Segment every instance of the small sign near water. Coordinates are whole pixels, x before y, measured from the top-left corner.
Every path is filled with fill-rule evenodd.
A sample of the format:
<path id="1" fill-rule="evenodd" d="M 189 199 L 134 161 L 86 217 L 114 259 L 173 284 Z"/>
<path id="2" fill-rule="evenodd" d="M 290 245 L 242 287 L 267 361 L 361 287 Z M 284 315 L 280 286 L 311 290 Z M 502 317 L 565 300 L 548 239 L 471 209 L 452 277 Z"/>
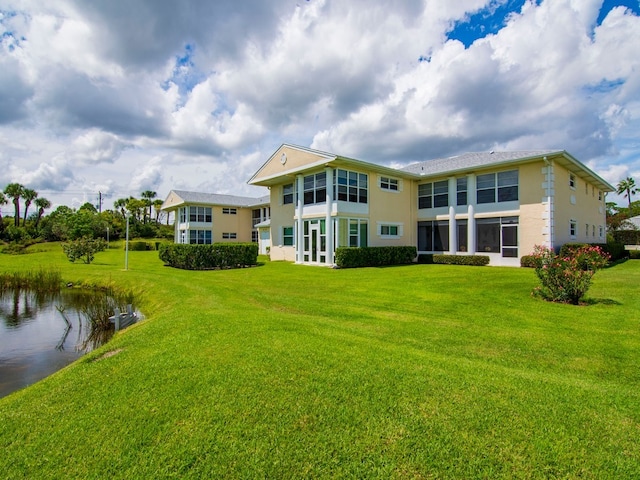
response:
<path id="1" fill-rule="evenodd" d="M 0 398 L 34 383 L 71 363 L 84 354 L 105 343 L 114 334 L 112 329 L 96 334 L 91 324 L 82 312 L 83 306 L 91 303 L 100 293 L 79 291 L 74 289 L 55 294 L 36 293 L 29 290 L 7 290 L 0 295 Z"/>

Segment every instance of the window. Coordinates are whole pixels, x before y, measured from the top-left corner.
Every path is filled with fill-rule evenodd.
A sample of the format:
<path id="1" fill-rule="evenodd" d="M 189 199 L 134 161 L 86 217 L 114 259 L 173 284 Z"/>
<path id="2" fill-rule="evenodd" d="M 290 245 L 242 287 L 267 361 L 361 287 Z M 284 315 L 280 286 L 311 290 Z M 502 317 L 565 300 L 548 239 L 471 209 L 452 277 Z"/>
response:
<path id="1" fill-rule="evenodd" d="M 212 232 L 209 230 L 189 230 L 189 244 L 212 244 Z"/>
<path id="2" fill-rule="evenodd" d="M 518 225 L 519 221 L 518 217 L 494 217 L 496 218 L 476 219 L 477 247 L 478 252 L 497 253 L 501 253 L 502 257 L 507 257 L 509 258 L 518 256 Z"/>
<path id="3" fill-rule="evenodd" d="M 595 232 L 596 226 L 594 225 L 592 225 L 592 236 L 595 237 L 596 235 L 596 230 Z"/>
<path id="4" fill-rule="evenodd" d="M 468 220 L 459 220 L 456 222 L 457 238 L 457 252 L 466 252 L 468 249 Z"/>
<path id="5" fill-rule="evenodd" d="M 603 197 L 603 193 L 602 191 L 598 191 L 598 200 L 601 201 L 602 201 Z"/>
<path id="6" fill-rule="evenodd" d="M 336 239 L 338 247 L 364 247 L 368 246 L 368 223 L 366 219 L 343 218 L 336 219 L 337 231 L 337 237 Z"/>
<path id="7" fill-rule="evenodd" d="M 303 180 L 303 201 L 304 205 L 317 204 L 326 202 L 326 176 L 325 172 L 321 172 L 321 173 L 305 176 Z"/>
<path id="8" fill-rule="evenodd" d="M 576 186 L 576 179 L 574 174 L 570 172 L 569 177 L 569 184 L 570 188 L 575 190 Z"/>
<path id="9" fill-rule="evenodd" d="M 237 238 L 237 234 L 234 232 L 223 232 L 222 237 L 224 239 L 235 239 Z"/>
<path id="10" fill-rule="evenodd" d="M 187 207 L 184 207 L 179 209 L 179 221 L 180 223 L 184 223 L 186 222 L 187 212 Z"/>
<path id="11" fill-rule="evenodd" d="M 418 187 L 418 208 L 431 208 L 444 207 L 448 206 L 448 180 L 440 181 L 431 183 L 421 184 Z"/>
<path id="12" fill-rule="evenodd" d="M 463 177 L 456 180 L 457 186 L 457 200 L 456 204 L 459 206 L 467 205 L 467 177 Z"/>
<path id="13" fill-rule="evenodd" d="M 290 227 L 283 227 L 282 232 L 282 242 L 284 246 L 293 246 L 294 244 L 294 229 L 291 225 Z"/>
<path id="14" fill-rule="evenodd" d="M 235 208 L 223 207 L 222 209 L 222 213 L 225 214 L 237 215 L 237 209 Z"/>
<path id="15" fill-rule="evenodd" d="M 572 238 L 576 238 L 577 232 L 577 224 L 576 220 L 571 219 L 569 223 L 569 229 L 570 237 Z"/>
<path id="16" fill-rule="evenodd" d="M 601 225 L 600 224 L 598 228 L 599 230 L 599 237 L 602 238 L 604 237 L 604 227 Z"/>
<path id="17" fill-rule="evenodd" d="M 418 251 L 449 251 L 449 221 L 420 221 L 418 224 Z"/>
<path id="18" fill-rule="evenodd" d="M 588 184 L 585 180 L 585 194 L 588 195 Z"/>
<path id="19" fill-rule="evenodd" d="M 191 206 L 189 209 L 189 222 L 195 222 L 212 223 L 212 209 L 209 207 L 200 207 Z"/>
<path id="20" fill-rule="evenodd" d="M 345 201 L 353 203 L 360 203 L 364 204 L 368 203 L 368 176 L 365 174 L 340 169 L 336 169 L 334 173 L 334 199 L 341 201 Z"/>
<path id="21" fill-rule="evenodd" d="M 519 182 L 517 170 L 508 171 L 489 174 L 478 175 L 476 180 L 477 184 L 477 203 L 482 204 L 499 202 L 518 201 L 518 184 Z"/>
<path id="22" fill-rule="evenodd" d="M 258 243 L 259 238 L 257 230 L 254 230 L 250 233 L 252 233 L 252 243 Z"/>
<path id="23" fill-rule="evenodd" d="M 587 238 L 589 235 L 589 224 L 586 224 L 586 228 L 585 235 Z"/>
<path id="24" fill-rule="evenodd" d="M 399 189 L 399 184 L 398 180 L 393 178 L 387 177 L 380 177 L 380 188 L 384 190 L 398 191 Z"/>
<path id="25" fill-rule="evenodd" d="M 294 188 L 293 184 L 288 184 L 283 186 L 283 198 L 282 200 L 283 204 L 292 204 L 293 202 L 294 192 Z"/>
<path id="26" fill-rule="evenodd" d="M 396 225 L 383 224 L 379 226 L 380 228 L 379 234 L 382 236 L 395 237 L 401 236 L 401 226 L 397 225 Z"/>

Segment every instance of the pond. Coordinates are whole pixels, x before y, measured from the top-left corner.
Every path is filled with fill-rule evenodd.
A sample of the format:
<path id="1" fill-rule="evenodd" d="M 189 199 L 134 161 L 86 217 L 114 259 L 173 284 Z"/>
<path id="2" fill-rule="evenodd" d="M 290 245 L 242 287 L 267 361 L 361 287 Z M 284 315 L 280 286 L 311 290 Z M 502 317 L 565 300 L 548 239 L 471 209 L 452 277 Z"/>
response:
<path id="1" fill-rule="evenodd" d="M 11 289 L 0 293 L 0 397 L 32 384 L 71 363 L 86 353 L 107 342 L 113 334 L 113 327 L 109 325 L 102 329 L 95 328 L 87 314 L 92 305 L 104 303 L 105 293 L 73 289 L 64 290 L 58 293 L 37 293 L 31 290 Z"/>

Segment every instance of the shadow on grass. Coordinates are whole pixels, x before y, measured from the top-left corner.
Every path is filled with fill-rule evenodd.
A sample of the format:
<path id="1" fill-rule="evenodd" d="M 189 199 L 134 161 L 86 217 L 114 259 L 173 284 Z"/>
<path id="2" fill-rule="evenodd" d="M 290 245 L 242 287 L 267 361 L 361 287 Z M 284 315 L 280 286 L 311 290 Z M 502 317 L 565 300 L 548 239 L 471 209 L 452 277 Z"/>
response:
<path id="1" fill-rule="evenodd" d="M 618 301 L 612 299 L 596 298 L 586 298 L 580 302 L 586 305 L 594 305 L 598 304 L 607 305 L 622 305 L 622 303 Z"/>

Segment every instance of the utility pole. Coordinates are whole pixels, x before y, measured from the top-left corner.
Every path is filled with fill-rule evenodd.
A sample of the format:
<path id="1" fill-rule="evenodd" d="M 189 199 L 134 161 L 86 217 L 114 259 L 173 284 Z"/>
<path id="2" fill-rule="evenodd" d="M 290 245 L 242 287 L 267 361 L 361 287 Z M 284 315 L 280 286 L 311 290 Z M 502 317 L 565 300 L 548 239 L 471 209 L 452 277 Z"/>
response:
<path id="1" fill-rule="evenodd" d="M 101 213 L 102 201 L 102 195 L 100 191 L 99 192 L 99 196 L 98 209 L 99 213 Z"/>

